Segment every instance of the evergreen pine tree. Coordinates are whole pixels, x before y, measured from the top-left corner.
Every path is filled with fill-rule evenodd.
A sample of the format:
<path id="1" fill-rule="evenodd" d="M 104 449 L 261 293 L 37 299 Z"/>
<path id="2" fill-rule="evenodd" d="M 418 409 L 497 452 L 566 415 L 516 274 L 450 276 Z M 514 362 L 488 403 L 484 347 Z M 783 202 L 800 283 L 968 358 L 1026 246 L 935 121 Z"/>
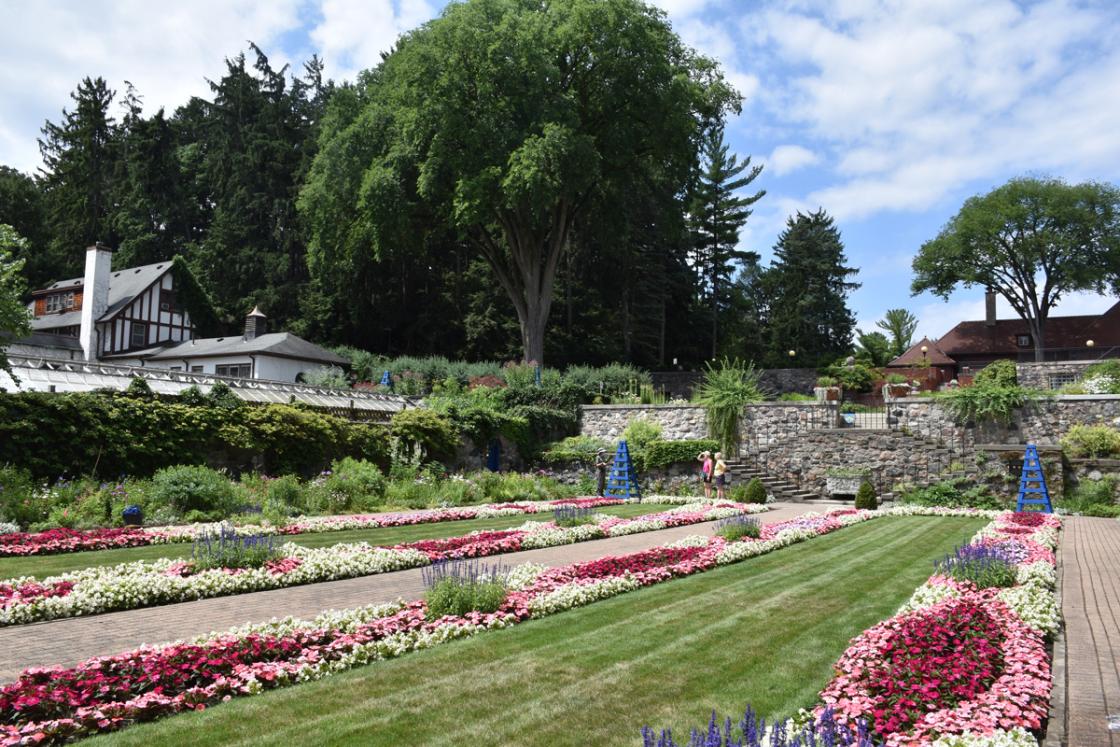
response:
<path id="1" fill-rule="evenodd" d="M 45 122 L 39 144 L 44 164 L 42 169 L 48 229 L 52 237 L 48 251 L 50 261 L 58 278 L 81 273 L 85 247 L 99 241 L 115 247 L 118 238 L 111 224 L 113 181 L 117 166 L 116 125 L 109 112 L 115 94 L 102 78 L 85 77 L 71 97 L 76 105 L 72 111 L 64 110 L 61 123 Z"/>
<path id="2" fill-rule="evenodd" d="M 9 225 L 24 241 L 12 244 L 13 260 L 23 260 L 22 274 L 32 288 L 41 288 L 55 276 L 55 269 L 52 265 L 47 254 L 48 236 L 46 229 L 42 194 L 38 184 L 33 178 L 13 168 L 0 165 L 0 224 Z"/>
<path id="3" fill-rule="evenodd" d="M 848 279 L 859 271 L 847 266 L 840 234 L 831 217 L 821 210 L 807 214 L 799 213 L 790 218 L 775 247 L 775 261 L 764 274 L 762 282 L 767 304 L 767 345 L 764 360 L 766 366 L 780 367 L 789 365 L 788 349 L 796 350 L 798 365 L 815 366 L 829 363 L 850 351 L 855 320 L 847 305 L 847 295 L 860 286 Z"/>
<path id="4" fill-rule="evenodd" d="M 724 139 L 722 125 L 708 129 L 702 147 L 702 168 L 698 176 L 692 202 L 691 221 L 694 238 L 695 263 L 700 276 L 710 319 L 711 358 L 717 357 L 719 350 L 719 330 L 721 313 L 727 308 L 731 283 L 738 263 L 759 260 L 756 253 L 737 249 L 740 230 L 752 212 L 750 207 L 765 194 L 764 189 L 749 197 L 735 193 L 752 183 L 762 170 L 762 165 L 750 167 L 750 156 L 740 163 L 736 154 L 730 154 Z"/>

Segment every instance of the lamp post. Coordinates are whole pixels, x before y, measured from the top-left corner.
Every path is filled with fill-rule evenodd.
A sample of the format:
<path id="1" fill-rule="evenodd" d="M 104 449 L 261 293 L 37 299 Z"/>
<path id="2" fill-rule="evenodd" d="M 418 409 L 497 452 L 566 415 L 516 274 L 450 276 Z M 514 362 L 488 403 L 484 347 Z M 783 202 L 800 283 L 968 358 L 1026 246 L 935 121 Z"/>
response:
<path id="1" fill-rule="evenodd" d="M 791 348 L 788 352 L 789 359 L 793 360 L 796 356 L 796 350 L 792 349 Z"/>
<path id="2" fill-rule="evenodd" d="M 1090 339 L 1086 341 L 1086 346 L 1089 348 L 1093 348 L 1095 345 L 1095 341 L 1091 339 Z"/>

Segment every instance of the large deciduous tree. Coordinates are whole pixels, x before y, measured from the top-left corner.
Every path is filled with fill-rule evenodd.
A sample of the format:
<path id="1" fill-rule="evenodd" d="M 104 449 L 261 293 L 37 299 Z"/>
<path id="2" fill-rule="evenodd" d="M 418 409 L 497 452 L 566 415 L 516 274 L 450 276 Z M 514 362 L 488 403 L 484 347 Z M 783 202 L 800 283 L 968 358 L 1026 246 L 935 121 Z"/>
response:
<path id="1" fill-rule="evenodd" d="M 738 103 L 738 97 L 723 81 L 716 64 L 690 51 L 673 32 L 663 13 L 635 0 L 472 0 L 450 5 L 439 18 L 404 36 L 378 67 L 363 74 L 356 89 L 337 97 L 323 123 L 323 137 L 300 203 L 311 228 L 311 268 L 361 265 L 360 254 L 418 250 L 430 225 L 450 225 L 484 257 L 517 312 L 525 360 L 543 361 L 545 332 L 560 263 L 576 227 L 593 209 L 606 205 L 652 166 L 676 174 L 683 185 L 694 162 L 700 133 Z"/>
<path id="2" fill-rule="evenodd" d="M 21 297 L 25 289 L 25 284 L 20 272 L 24 263 L 24 259 L 14 259 L 15 254 L 25 248 L 26 240 L 19 236 L 11 226 L 0 223 L 0 370 L 12 372 L 5 351 L 5 343 L 12 337 L 18 338 L 30 334 L 30 314 Z"/>
<path id="3" fill-rule="evenodd" d="M 823 209 L 807 214 L 799 213 L 790 218 L 775 247 L 775 260 L 762 279 L 767 302 L 767 318 L 768 342 L 765 362 L 774 368 L 789 364 L 788 350 L 796 350 L 799 365 L 817 366 L 829 363 L 850 351 L 855 320 L 847 304 L 847 295 L 860 285 L 849 280 L 858 271 L 847 266 L 841 236 L 832 219 Z"/>
<path id="4" fill-rule="evenodd" d="M 1044 360 L 1046 320 L 1061 297 L 1073 291 L 1120 292 L 1120 191 L 1115 186 L 1091 182 L 1073 185 L 1051 178 L 1017 178 L 985 195 L 969 198 L 936 238 L 924 243 L 914 261 L 913 292 L 931 291 L 946 300 L 957 285 L 986 287 L 1000 294 L 1027 323 L 1033 339 L 1036 361 Z"/>

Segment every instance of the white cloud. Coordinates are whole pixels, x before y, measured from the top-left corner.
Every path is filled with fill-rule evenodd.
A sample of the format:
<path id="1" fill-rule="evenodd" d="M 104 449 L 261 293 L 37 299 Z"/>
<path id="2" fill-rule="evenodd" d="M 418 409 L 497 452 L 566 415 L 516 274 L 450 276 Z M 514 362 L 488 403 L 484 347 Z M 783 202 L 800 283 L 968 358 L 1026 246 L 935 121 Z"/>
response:
<path id="1" fill-rule="evenodd" d="M 84 76 L 103 76 L 111 87 L 121 92 L 127 79 L 136 86 L 149 113 L 161 107 L 171 109 L 186 102 L 193 95 L 205 95 L 210 91 L 205 78 L 218 79 L 224 70 L 224 59 L 246 49 L 248 39 L 266 49 L 277 68 L 287 61 L 282 54 L 272 52 L 280 35 L 300 25 L 298 0 L 274 0 L 265 4 L 248 0 L 199 0 L 189 3 L 155 3 L 145 0 L 105 0 L 79 3 L 5 3 L 0 42 L 7 64 L 0 66 L 0 89 L 5 104 L 0 112 L 0 162 L 32 172 L 40 163 L 36 139 L 45 117 L 58 122 L 72 92 Z"/>
<path id="2" fill-rule="evenodd" d="M 309 32 L 315 46 L 320 51 L 331 76 L 347 78 L 364 69 L 372 67 L 380 62 L 380 53 L 390 50 L 400 35 L 435 16 L 435 7 L 425 0 L 398 0 L 395 4 L 390 0 L 323 0 L 321 7 L 322 20 Z"/>
<path id="3" fill-rule="evenodd" d="M 766 160 L 767 168 L 776 176 L 782 176 L 807 166 L 816 164 L 820 162 L 820 157 L 812 151 L 802 146 L 788 144 L 777 146 Z"/>
<path id="4" fill-rule="evenodd" d="M 1120 128 L 1120 52 L 1106 42 L 1120 32 L 1120 16 L 1106 6 L 1047 0 L 1022 7 L 1010 0 L 976 3 L 966 0 L 918 3 L 889 0 L 862 0 L 839 3 L 813 2 L 777 7 L 744 18 L 739 28 L 751 58 L 775 60 L 760 83 L 771 115 L 797 126 L 822 149 L 837 152 L 840 180 L 817 187 L 805 199 L 822 204 L 839 219 L 867 217 L 883 210 L 923 211 L 959 195 L 961 189 L 989 188 L 1015 174 L 1032 171 L 1054 173 L 1071 178 L 1113 178 L 1120 166 L 1120 141 L 1113 136 Z"/>

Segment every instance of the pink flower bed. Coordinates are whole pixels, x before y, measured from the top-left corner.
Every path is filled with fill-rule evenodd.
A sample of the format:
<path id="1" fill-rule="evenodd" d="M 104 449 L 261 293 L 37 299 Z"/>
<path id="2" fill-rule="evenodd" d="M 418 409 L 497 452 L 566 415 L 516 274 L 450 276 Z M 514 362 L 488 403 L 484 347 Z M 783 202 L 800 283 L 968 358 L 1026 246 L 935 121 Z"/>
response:
<path id="1" fill-rule="evenodd" d="M 61 528 L 35 533 L 20 532 L 0 535 L 0 557 L 11 556 L 26 556 L 142 546 L 152 544 L 152 537 L 144 530 L 138 527 L 127 527 L 87 530 L 74 530 Z"/>
<path id="2" fill-rule="evenodd" d="M 0 745 L 65 741 L 188 710 L 200 710 L 239 695 L 246 695 L 295 683 L 310 670 L 320 671 L 331 662 L 365 662 L 353 655 L 361 648 L 401 633 L 454 637 L 448 630 L 478 630 L 516 623 L 530 618 L 530 602 L 565 586 L 594 583 L 607 578 L 629 576 L 646 585 L 715 568 L 717 554 L 730 543 L 715 536 L 696 546 L 667 546 L 545 570 L 526 588 L 510 593 L 499 611 L 427 621 L 425 602 L 412 602 L 387 615 L 343 628 L 297 626 L 279 633 L 218 634 L 202 643 L 179 643 L 158 647 L 145 647 L 119 655 L 89 659 L 75 667 L 30 668 L 16 682 L 0 687 Z M 832 531 L 831 519 L 819 516 L 815 520 L 786 522 L 804 528 L 816 526 Z M 746 537 L 739 542 L 760 542 Z"/>
<path id="3" fill-rule="evenodd" d="M 900 614 L 869 629 L 855 639 L 836 665 L 836 676 L 820 695 L 823 703 L 833 709 L 839 722 L 851 725 L 865 720 L 887 747 L 913 747 L 930 744 L 941 736 L 966 733 L 988 736 L 1018 728 L 1038 730 L 1047 716 L 1051 686 L 1050 666 L 1044 633 L 1031 627 L 999 597 L 1000 588 L 979 589 L 973 584 L 934 574 L 927 583 L 934 587 L 951 587 L 955 595 L 924 607 Z M 974 542 L 998 547 L 1017 565 L 1055 562 L 1053 551 L 1030 536 L 1060 527 L 1060 520 L 1051 515 L 1006 514 L 997 518 Z"/>
<path id="4" fill-rule="evenodd" d="M 42 584 L 34 582 L 28 582 L 18 585 L 6 583 L 0 583 L 0 608 L 5 608 L 13 604 L 19 604 L 28 603 L 38 599 L 53 597 L 63 597 L 69 595 L 73 588 L 73 583 L 65 581 L 46 584 Z"/>
<path id="5" fill-rule="evenodd" d="M 293 523 L 274 530 L 279 535 L 295 535 L 341 529 L 390 527 L 475 519 L 488 515 L 495 510 L 519 512 L 529 514 L 552 511 L 556 507 L 565 506 L 591 508 L 620 505 L 626 501 L 613 498 L 585 497 L 536 503 L 489 504 L 485 506 L 442 509 L 432 511 L 392 514 L 315 518 Z M 0 556 L 27 556 L 144 546 L 179 541 L 191 541 L 192 535 L 169 529 L 148 529 L 137 527 L 86 530 L 54 529 L 36 533 L 19 532 L 0 535 Z"/>
<path id="6" fill-rule="evenodd" d="M 497 530 L 441 539 L 423 540 L 397 545 L 394 549 L 415 549 L 426 553 L 432 560 L 443 559 L 480 557 L 507 552 L 513 552 L 521 549 L 521 540 L 528 532 L 521 530 Z"/>

